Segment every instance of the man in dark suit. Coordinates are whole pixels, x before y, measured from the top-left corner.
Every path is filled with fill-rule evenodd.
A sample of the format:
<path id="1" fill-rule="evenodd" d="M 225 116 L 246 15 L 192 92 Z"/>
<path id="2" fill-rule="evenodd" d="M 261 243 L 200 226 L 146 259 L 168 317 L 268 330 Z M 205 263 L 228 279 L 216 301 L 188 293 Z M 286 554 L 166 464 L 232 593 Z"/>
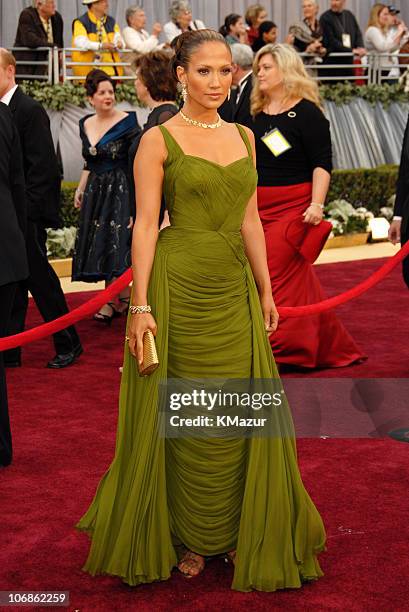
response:
<path id="1" fill-rule="evenodd" d="M 4 104 L 0 102 L 0 338 L 6 336 L 15 293 L 19 282 L 27 278 L 28 274 L 28 268 L 24 237 L 27 222 L 26 215 L 24 174 L 18 133 L 12 119 L 11 111 Z M 6 382 L 3 359 L 3 353 L 0 352 L 0 467 L 10 465 L 12 457 L 12 444 L 8 410 Z"/>
<path id="2" fill-rule="evenodd" d="M 340 64 L 344 65 L 351 64 L 351 69 L 347 68 L 335 69 L 324 69 L 321 71 L 323 76 L 332 77 L 338 77 L 338 79 L 329 81 L 330 85 L 339 82 L 343 82 L 345 78 L 354 76 L 353 65 L 353 56 L 361 58 L 366 54 L 361 30 L 356 18 L 352 12 L 345 9 L 346 0 L 330 0 L 330 9 L 324 12 L 319 19 L 323 35 L 322 46 L 327 49 L 327 54 L 324 59 L 324 64 L 328 65 L 333 64 Z M 350 53 L 350 56 L 342 57 L 333 57 L 332 53 Z"/>
<path id="3" fill-rule="evenodd" d="M 55 0 L 36 0 L 36 6 L 25 8 L 20 15 L 14 46 L 17 47 L 28 47 L 34 49 L 40 47 L 54 47 L 63 48 L 63 21 L 61 16 L 56 10 Z M 49 58 L 47 52 L 25 51 L 15 52 L 16 59 L 20 61 L 24 60 L 33 61 L 45 61 Z M 47 66 L 41 65 L 22 65 L 19 65 L 19 73 L 26 75 L 42 75 L 47 73 Z"/>
<path id="4" fill-rule="evenodd" d="M 246 126 L 251 127 L 253 120 L 250 113 L 250 99 L 252 88 L 252 75 L 253 53 L 251 47 L 242 43 L 237 43 L 231 46 L 232 53 L 233 73 L 232 82 L 235 87 L 232 91 L 230 100 L 225 102 L 219 109 L 220 116 L 226 121 L 239 123 Z"/>
<path id="5" fill-rule="evenodd" d="M 401 159 L 397 184 L 394 211 L 394 216 L 389 231 L 389 238 L 392 243 L 396 244 L 400 242 L 402 246 L 409 240 L 409 118 L 408 120 L 405 131 L 402 149 Z M 402 267 L 403 277 L 406 284 L 409 289 L 409 257 L 406 257 L 403 261 Z"/>
<path id="6" fill-rule="evenodd" d="M 28 291 L 30 291 L 45 321 L 51 321 L 69 312 L 58 277 L 47 260 L 46 237 L 46 227 L 58 227 L 59 221 L 60 191 L 60 175 L 50 129 L 48 116 L 42 105 L 25 94 L 15 83 L 15 60 L 12 54 L 4 49 L 0 49 L 0 100 L 9 106 L 19 134 L 22 149 L 26 189 L 26 201 L 28 209 L 28 218 L 26 243 L 29 265 L 29 278 L 24 284 L 20 283 L 15 300 L 9 334 L 23 332 L 28 304 Z M 51 368 L 60 368 L 70 365 L 83 352 L 79 338 L 74 327 L 70 327 L 53 335 L 56 355 L 47 365 Z M 6 365 L 17 366 L 21 364 L 20 349 L 14 349 L 6 354 Z"/>

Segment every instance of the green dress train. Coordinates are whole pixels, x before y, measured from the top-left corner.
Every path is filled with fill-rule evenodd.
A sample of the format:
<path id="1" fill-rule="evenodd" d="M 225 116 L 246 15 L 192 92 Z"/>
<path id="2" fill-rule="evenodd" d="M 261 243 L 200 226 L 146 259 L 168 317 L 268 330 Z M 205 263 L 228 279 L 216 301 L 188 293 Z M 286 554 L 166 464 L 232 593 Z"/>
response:
<path id="1" fill-rule="evenodd" d="M 237 549 L 232 589 L 271 591 L 281 588 L 300 587 L 302 582 L 323 576 L 316 555 L 325 549 L 325 533 L 321 518 L 303 485 L 298 467 L 294 434 L 288 408 L 285 421 L 274 424 L 281 429 L 282 436 L 243 438 L 164 438 L 158 434 L 158 382 L 167 378 L 279 378 L 263 322 L 256 285 L 245 252 L 240 230 L 247 204 L 256 187 L 257 174 L 253 164 L 250 143 L 244 129 L 237 125 L 249 155 L 223 167 L 201 157 L 185 154 L 167 129 L 159 126 L 169 152 L 164 169 L 164 194 L 172 225 L 160 232 L 147 296 L 158 326 L 157 343 L 160 366 L 150 377 L 142 378 L 137 375 L 136 362 L 125 346 L 115 458 L 99 484 L 94 500 L 76 527 L 89 533 L 92 539 L 89 555 L 84 569 L 92 574 L 105 573 L 119 576 L 130 585 L 168 579 L 177 561 L 175 545 L 178 541 L 197 553 L 210 556 Z"/>

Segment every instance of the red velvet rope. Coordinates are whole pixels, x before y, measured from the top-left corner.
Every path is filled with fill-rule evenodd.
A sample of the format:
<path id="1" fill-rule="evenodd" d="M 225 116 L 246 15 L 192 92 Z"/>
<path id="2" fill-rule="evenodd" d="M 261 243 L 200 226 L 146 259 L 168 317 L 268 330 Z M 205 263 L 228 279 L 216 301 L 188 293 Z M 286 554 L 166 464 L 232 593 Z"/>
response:
<path id="1" fill-rule="evenodd" d="M 375 272 L 366 279 L 354 287 L 343 293 L 324 300 L 318 303 L 304 306 L 294 307 L 283 307 L 277 308 L 281 317 L 286 318 L 301 317 L 318 314 L 322 312 L 336 307 L 358 297 L 380 282 L 386 276 L 409 254 L 409 241 L 392 257 Z"/>
<path id="2" fill-rule="evenodd" d="M 103 305 L 110 301 L 132 282 L 132 272 L 130 268 L 106 289 L 84 304 L 63 316 L 59 318 L 19 334 L 0 339 L 0 351 L 25 345 L 29 343 L 43 338 L 74 324 L 97 311 Z M 296 307 L 278 307 L 279 313 L 282 318 L 299 317 L 314 315 L 333 308 L 354 299 L 374 286 L 383 278 L 400 262 L 409 254 L 409 241 L 392 257 L 374 273 L 365 280 L 349 290 L 336 296 L 326 299 L 319 303 Z"/>

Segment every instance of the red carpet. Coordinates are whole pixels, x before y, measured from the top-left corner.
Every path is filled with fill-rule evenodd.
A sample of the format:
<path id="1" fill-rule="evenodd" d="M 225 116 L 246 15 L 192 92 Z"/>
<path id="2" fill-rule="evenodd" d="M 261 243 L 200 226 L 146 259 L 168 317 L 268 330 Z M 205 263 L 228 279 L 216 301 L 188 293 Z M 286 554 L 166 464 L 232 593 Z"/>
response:
<path id="1" fill-rule="evenodd" d="M 60 372 L 45 369 L 44 365 L 53 352 L 50 339 L 25 348 L 23 369 L 8 371 L 8 375 L 15 454 L 13 466 L 0 471 L 1 516 L 0 590 L 69 590 L 71 594 L 70 610 L 92 611 L 97 610 L 257 610 L 408 610 L 407 585 L 409 580 L 408 523 L 408 444 L 385 440 L 300 440 L 298 444 L 301 467 L 305 483 L 324 518 L 328 534 L 328 550 L 320 558 L 326 577 L 297 591 L 242 594 L 229 590 L 233 570 L 219 560 L 213 561 L 199 578 L 188 581 L 176 572 L 168 582 L 131 589 L 112 577 L 92 578 L 80 570 L 87 554 L 87 537 L 74 531 L 73 526 L 87 506 L 103 471 L 109 465 L 114 446 L 124 319 L 114 321 L 111 330 L 91 321 L 82 321 L 78 327 L 86 350 L 77 365 Z M 401 330 L 406 329 L 409 295 L 397 270 L 383 283 L 360 299 L 339 309 L 339 314 L 355 338 L 370 357 L 366 363 L 349 368 L 308 374 L 309 376 L 408 377 L 409 349 Z M 375 270 L 381 261 L 358 262 L 320 266 L 318 272 L 329 295 L 338 293 L 352 286 Z M 68 296 L 72 308 L 87 299 L 87 294 Z M 30 308 L 29 326 L 41 322 L 34 308 Z"/>

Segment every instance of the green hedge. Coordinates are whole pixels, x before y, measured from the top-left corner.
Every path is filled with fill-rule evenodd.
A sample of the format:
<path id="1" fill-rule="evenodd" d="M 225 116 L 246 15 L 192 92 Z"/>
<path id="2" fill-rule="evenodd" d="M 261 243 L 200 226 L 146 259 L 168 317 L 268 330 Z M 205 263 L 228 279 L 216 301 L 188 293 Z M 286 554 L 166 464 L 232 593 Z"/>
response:
<path id="1" fill-rule="evenodd" d="M 40 81 L 24 81 L 21 86 L 25 93 L 29 95 L 51 110 L 62 111 L 68 103 L 81 108 L 86 108 L 87 98 L 84 85 L 75 85 L 69 82 L 62 84 L 51 85 Z M 117 85 L 116 90 L 116 99 L 118 103 L 123 101 L 131 103 L 134 106 L 142 106 L 136 95 L 134 84 L 132 81 L 127 81 Z"/>
<path id="2" fill-rule="evenodd" d="M 345 199 L 357 208 L 362 206 L 377 215 L 381 207 L 388 205 L 389 198 L 395 194 L 395 188 L 398 170 L 398 166 L 383 166 L 373 169 L 337 170 L 333 172 L 331 184 L 327 200 L 328 202 L 340 199 Z M 65 182 L 62 188 L 62 208 L 61 212 L 62 226 L 67 227 L 78 224 L 79 211 L 73 207 L 74 194 L 77 184 Z"/>
<path id="3" fill-rule="evenodd" d="M 386 108 L 392 103 L 405 103 L 409 102 L 409 96 L 403 84 L 387 85 L 389 84 L 358 86 L 349 82 L 336 84 L 324 85 L 320 86 L 320 93 L 322 98 L 327 101 L 331 101 L 338 105 L 347 104 L 356 98 L 360 98 L 364 100 L 368 103 L 373 106 L 378 102 Z"/>
<path id="4" fill-rule="evenodd" d="M 62 186 L 61 195 L 61 226 L 64 227 L 77 226 L 79 217 L 79 210 L 74 207 L 74 193 L 78 183 L 68 182 L 63 182 Z"/>
<path id="5" fill-rule="evenodd" d="M 371 169 L 337 170 L 333 172 L 330 188 L 327 199 L 328 202 L 335 200 L 342 199 L 346 200 L 356 208 L 362 206 L 376 215 L 381 207 L 387 206 L 389 198 L 395 194 L 396 183 L 398 172 L 398 166 L 386 165 Z"/>
<path id="6" fill-rule="evenodd" d="M 377 85 L 357 86 L 348 82 L 334 85 L 324 85 L 320 87 L 320 92 L 323 99 L 334 102 L 338 105 L 345 104 L 356 98 L 363 99 L 373 106 L 378 101 L 386 108 L 393 102 L 400 103 L 409 102 L 409 97 L 402 84 L 390 85 L 385 84 Z M 46 107 L 53 110 L 62 111 L 67 103 L 80 107 L 85 107 L 87 102 L 84 86 L 80 84 L 76 85 L 71 82 L 53 85 L 39 81 L 26 81 L 21 85 L 26 93 L 39 101 Z M 127 81 L 117 85 L 116 96 L 118 102 L 126 101 L 135 106 L 142 106 L 137 98 L 133 81 Z"/>

